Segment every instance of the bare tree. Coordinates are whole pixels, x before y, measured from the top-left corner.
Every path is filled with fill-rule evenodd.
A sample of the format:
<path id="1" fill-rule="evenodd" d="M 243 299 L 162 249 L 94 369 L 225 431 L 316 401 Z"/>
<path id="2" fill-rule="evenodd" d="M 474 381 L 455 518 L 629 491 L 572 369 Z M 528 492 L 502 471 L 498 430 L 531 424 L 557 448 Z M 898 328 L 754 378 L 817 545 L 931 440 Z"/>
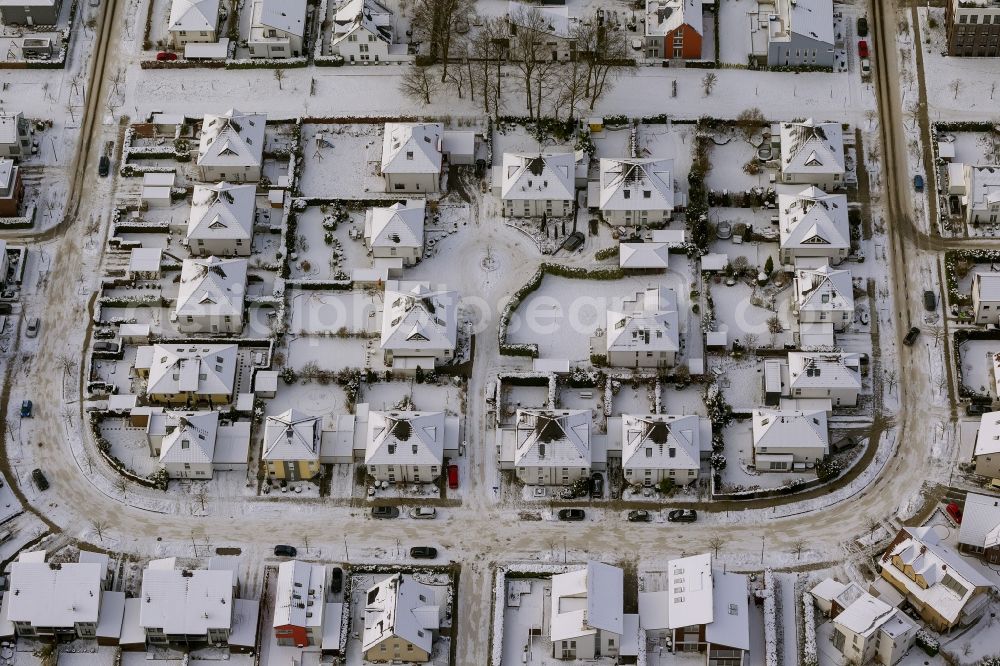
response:
<path id="1" fill-rule="evenodd" d="M 200 506 L 202 511 L 206 510 L 208 499 L 208 493 L 207 489 L 203 483 L 198 488 L 195 493 L 195 498 Z"/>
<path id="2" fill-rule="evenodd" d="M 284 78 L 285 74 L 285 70 L 279 67 L 273 70 L 273 75 L 278 84 L 280 90 L 282 90 L 282 82 Z"/>
<path id="3" fill-rule="evenodd" d="M 954 99 L 956 99 L 960 93 L 962 85 L 962 79 L 955 79 L 950 83 L 949 88 L 954 94 Z"/>
<path id="4" fill-rule="evenodd" d="M 872 516 L 865 516 L 864 521 L 864 526 L 869 535 L 869 543 L 871 546 L 874 542 L 874 533 L 880 526 L 880 521 Z"/>
<path id="5" fill-rule="evenodd" d="M 714 557 L 718 557 L 719 550 L 725 544 L 725 540 L 718 536 L 713 536 L 708 543 L 709 547 L 714 551 Z"/>
<path id="6" fill-rule="evenodd" d="M 703 92 L 705 96 L 710 96 L 713 89 L 717 82 L 718 76 L 713 72 L 708 72 L 702 79 Z"/>
<path id="7" fill-rule="evenodd" d="M 606 25 L 600 23 L 595 16 L 592 21 L 583 21 L 574 28 L 572 36 L 575 43 L 578 56 L 586 66 L 586 80 L 585 91 L 589 104 L 589 109 L 593 110 L 597 102 L 607 90 L 607 85 L 625 70 L 635 66 L 634 61 L 630 56 L 626 34 L 622 31 L 609 29 Z"/>
<path id="8" fill-rule="evenodd" d="M 432 97 L 439 89 L 439 84 L 433 76 L 428 66 L 413 64 L 406 69 L 400 84 L 400 89 L 403 94 L 412 99 L 429 105 Z"/>
<path id="9" fill-rule="evenodd" d="M 773 348 L 776 346 L 777 336 L 783 331 L 783 324 L 776 313 L 769 318 L 767 323 L 770 336 L 770 347 Z"/>
<path id="10" fill-rule="evenodd" d="M 549 49 L 546 42 L 550 33 L 549 22 L 536 7 L 519 6 L 510 16 L 509 21 L 511 54 L 513 58 L 513 67 L 518 73 L 525 96 L 528 117 L 533 118 L 542 116 L 541 106 L 543 98 L 547 97 L 558 64 L 552 60 Z"/>
<path id="11" fill-rule="evenodd" d="M 878 117 L 878 113 L 873 109 L 867 109 L 864 114 L 865 119 L 869 122 L 869 130 L 871 130 L 874 122 Z"/>
<path id="12" fill-rule="evenodd" d="M 907 117 L 910 121 L 913 128 L 916 128 L 919 122 L 921 114 L 920 104 L 917 102 L 915 102 L 909 106 L 907 110 Z"/>
<path id="13" fill-rule="evenodd" d="M 893 393 L 897 384 L 897 378 L 895 370 L 891 368 L 883 368 L 882 373 L 883 382 L 891 395 Z"/>
<path id="14" fill-rule="evenodd" d="M 795 553 L 797 559 L 801 559 L 801 554 L 805 551 L 806 545 L 806 541 L 799 539 L 794 542 L 792 546 L 792 552 Z"/>
<path id="15" fill-rule="evenodd" d="M 114 484 L 114 488 L 120 492 L 123 496 L 123 500 L 127 501 L 127 493 L 129 489 L 130 485 L 129 480 L 125 477 L 120 475 L 115 478 Z"/>
<path id="16" fill-rule="evenodd" d="M 736 119 L 736 126 L 745 141 L 750 142 L 756 132 L 767 125 L 766 120 L 761 110 L 756 107 L 751 107 L 739 113 Z"/>
<path id="17" fill-rule="evenodd" d="M 507 38 L 505 21 L 497 17 L 490 17 L 482 20 L 482 24 L 470 43 L 470 68 L 473 88 L 479 89 L 484 113 L 499 115 L 502 99 L 502 66 L 506 49 Z M 472 60 L 477 64 L 471 67 Z"/>
<path id="18" fill-rule="evenodd" d="M 411 29 L 418 40 L 427 40 L 430 46 L 429 55 L 434 61 L 442 63 L 441 83 L 447 82 L 449 74 L 449 59 L 453 51 L 459 50 L 455 40 L 462 40 L 461 35 L 469 31 L 469 17 L 474 11 L 474 0 L 418 0 L 412 10 Z"/>
<path id="19" fill-rule="evenodd" d="M 745 348 L 752 353 L 756 351 L 758 343 L 759 338 L 757 334 L 753 333 L 746 333 L 743 337 L 742 341 Z"/>
<path id="20" fill-rule="evenodd" d="M 102 520 L 96 518 L 91 520 L 91 527 L 93 531 L 97 536 L 102 543 L 103 541 L 103 535 L 108 526 L 106 522 Z"/>

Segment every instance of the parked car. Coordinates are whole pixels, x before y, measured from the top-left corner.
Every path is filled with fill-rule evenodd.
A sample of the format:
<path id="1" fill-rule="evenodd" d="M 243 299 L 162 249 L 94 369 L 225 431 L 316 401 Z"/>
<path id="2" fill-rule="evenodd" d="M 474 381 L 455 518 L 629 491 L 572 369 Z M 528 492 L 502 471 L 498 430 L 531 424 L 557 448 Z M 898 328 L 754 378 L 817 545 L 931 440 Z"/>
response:
<path id="1" fill-rule="evenodd" d="M 920 329 L 916 327 L 912 327 L 908 332 L 904 338 L 903 343 L 904 345 L 911 346 L 913 345 L 920 333 Z"/>
<path id="2" fill-rule="evenodd" d="M 109 339 L 114 338 L 116 334 L 114 329 L 110 328 L 100 328 L 94 331 L 94 335 L 95 339 Z"/>
<path id="3" fill-rule="evenodd" d="M 179 58 L 176 53 L 165 51 L 161 51 L 156 54 L 156 60 L 163 62 L 170 62 L 175 61 Z"/>
<path id="4" fill-rule="evenodd" d="M 869 58 L 861 58 L 860 62 L 861 64 L 861 73 L 863 78 L 868 78 L 871 73 L 871 64 Z"/>
<path id="5" fill-rule="evenodd" d="M 435 559 L 438 553 L 436 548 L 428 546 L 418 546 L 410 548 L 410 557 L 414 559 Z"/>
<path id="6" fill-rule="evenodd" d="M 399 517 L 400 512 L 397 507 L 389 506 L 377 506 L 372 507 L 371 514 L 373 518 L 380 519 L 390 519 Z"/>
<path id="7" fill-rule="evenodd" d="M 7 302 L 0 302 L 0 315 L 9 315 L 12 311 L 12 307 L 11 303 Z"/>
<path id="8" fill-rule="evenodd" d="M 458 465 L 450 464 L 447 469 L 448 481 L 449 490 L 450 489 L 454 490 L 459 488 L 459 472 Z"/>
<path id="9" fill-rule="evenodd" d="M 408 512 L 408 514 L 411 518 L 418 519 L 432 519 L 436 517 L 436 509 L 432 507 L 415 507 Z"/>
<path id="10" fill-rule="evenodd" d="M 980 416 L 991 412 L 991 406 L 988 404 L 976 403 L 972 403 L 966 406 L 966 414 L 969 416 Z"/>
<path id="11" fill-rule="evenodd" d="M 33 402 L 30 400 L 23 400 L 21 404 L 20 413 L 21 418 L 31 418 L 33 411 Z"/>
<path id="12" fill-rule="evenodd" d="M 112 352 L 117 351 L 118 347 L 117 345 L 111 342 L 107 341 L 97 341 L 94 345 L 94 352 Z"/>
<path id="13" fill-rule="evenodd" d="M 869 58 L 869 51 L 867 41 L 862 39 L 858 43 L 858 53 L 861 58 Z"/>
<path id="14" fill-rule="evenodd" d="M 570 252 L 574 251 L 580 247 L 585 241 L 585 235 L 581 232 L 577 231 L 570 234 L 564 242 L 562 246 L 565 249 Z"/>
<path id="15" fill-rule="evenodd" d="M 946 511 L 951 518 L 958 524 L 962 524 L 963 513 L 962 509 L 954 502 L 950 503 L 946 506 Z"/>
<path id="16" fill-rule="evenodd" d="M 604 482 L 603 476 L 598 472 L 594 472 L 591 477 L 591 497 L 596 498 L 603 498 Z"/>
<path id="17" fill-rule="evenodd" d="M 333 567 L 330 580 L 330 593 L 337 594 L 341 592 L 343 588 L 343 569 L 339 567 Z"/>
<path id="18" fill-rule="evenodd" d="M 652 519 L 652 515 L 646 510 L 641 509 L 639 510 L 635 510 L 629 511 L 627 518 L 628 522 L 650 522 Z"/>
<path id="19" fill-rule="evenodd" d="M 26 330 L 26 337 L 33 338 L 37 336 L 39 331 L 40 325 L 40 321 L 38 317 L 33 317 L 28 320 Z"/>
<path id="20" fill-rule="evenodd" d="M 866 17 L 862 16 L 857 19 L 857 33 L 859 37 L 866 37 L 868 34 L 868 23 Z"/>
<path id="21" fill-rule="evenodd" d="M 922 175 L 917 174 L 913 178 L 913 184 L 916 192 L 923 192 L 924 188 L 924 180 Z"/>
<path id="22" fill-rule="evenodd" d="M 297 549 L 292 546 L 288 545 L 281 544 L 275 546 L 273 550 L 275 556 L 288 557 L 295 557 L 297 554 Z"/>
<path id="23" fill-rule="evenodd" d="M 32 478 L 35 484 L 40 491 L 46 491 L 49 487 L 49 483 L 43 473 L 40 469 L 37 468 L 32 471 Z"/>
<path id="24" fill-rule="evenodd" d="M 930 290 L 925 290 L 923 293 L 923 297 L 924 305 L 925 309 L 929 311 L 934 311 L 936 308 L 936 295 L 934 291 Z"/>
<path id="25" fill-rule="evenodd" d="M 8 529 L 0 532 L 0 544 L 4 543 L 10 540 L 14 536 L 15 532 L 12 529 Z"/>
<path id="26" fill-rule="evenodd" d="M 107 177 L 110 172 L 110 158 L 106 155 L 102 155 L 99 160 L 98 171 L 100 177 Z"/>
<path id="27" fill-rule="evenodd" d="M 585 512 L 581 509 L 563 509 L 558 512 L 558 519 L 562 521 L 581 521 L 585 519 Z"/>
<path id="28" fill-rule="evenodd" d="M 689 523 L 697 521 L 697 511 L 690 509 L 677 509 L 669 511 L 667 518 L 669 522 L 687 522 Z"/>

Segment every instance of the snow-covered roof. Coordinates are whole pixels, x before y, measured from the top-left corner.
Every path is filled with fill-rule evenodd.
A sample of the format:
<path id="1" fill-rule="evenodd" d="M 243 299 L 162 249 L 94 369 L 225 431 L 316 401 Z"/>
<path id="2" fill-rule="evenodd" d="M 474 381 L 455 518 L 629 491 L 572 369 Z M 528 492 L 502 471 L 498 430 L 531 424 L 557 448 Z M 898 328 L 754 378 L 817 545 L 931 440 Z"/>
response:
<path id="1" fill-rule="evenodd" d="M 220 0 L 173 0 L 168 23 L 168 31 L 213 31 L 217 30 Z"/>
<path id="2" fill-rule="evenodd" d="M 576 159 L 573 153 L 540 152 L 542 153 L 504 153 L 501 171 L 501 197 L 505 200 L 573 200 L 575 193 L 575 179 Z"/>
<path id="3" fill-rule="evenodd" d="M 667 567 L 669 588 L 668 605 L 669 628 L 674 629 L 686 626 L 706 624 L 711 623 L 715 618 L 713 599 L 713 573 L 711 563 L 711 554 L 705 553 L 676 559 L 669 561 Z"/>
<path id="4" fill-rule="evenodd" d="M 160 462 L 165 464 L 170 463 L 186 463 L 209 464 L 213 462 L 218 430 L 219 413 L 215 411 L 199 412 L 168 411 L 164 413 L 165 425 L 165 433 L 160 448 Z"/>
<path id="5" fill-rule="evenodd" d="M 698 415 L 661 415 L 657 414 L 639 415 L 625 414 L 621 416 L 622 438 L 622 467 L 628 469 L 673 469 L 696 470 L 700 469 L 700 423 Z"/>
<path id="6" fill-rule="evenodd" d="M 607 211 L 632 210 L 672 210 L 674 206 L 673 160 L 653 158 L 601 158 L 600 163 L 600 209 Z"/>
<path id="7" fill-rule="evenodd" d="M 443 127 L 442 123 L 386 123 L 384 129 L 381 168 L 382 173 L 417 174 L 439 174 L 441 170 L 442 156 L 441 146 Z"/>
<path id="8" fill-rule="evenodd" d="M 381 342 L 382 350 L 428 352 L 455 349 L 457 336 L 457 293 L 453 291 L 433 291 L 427 283 L 386 281 Z"/>
<path id="9" fill-rule="evenodd" d="M 234 344 L 221 344 L 215 345 L 190 343 L 186 344 L 160 344 L 152 346 L 146 395 L 170 395 L 185 392 L 191 392 L 203 395 L 233 394 L 238 346 Z"/>
<path id="10" fill-rule="evenodd" d="M 187 237 L 191 240 L 244 240 L 249 241 L 252 237 L 255 209 L 256 186 L 252 184 L 235 185 L 223 182 L 213 185 L 194 185 L 192 204 L 188 222 Z"/>
<path id="11" fill-rule="evenodd" d="M 973 455 L 975 456 L 996 454 L 1000 453 L 1000 411 L 982 414 Z"/>
<path id="12" fill-rule="evenodd" d="M 228 316 L 236 318 L 242 318 L 248 262 L 244 259 L 222 259 L 212 256 L 207 258 L 193 258 L 185 259 L 182 266 L 175 311 L 178 317 L 202 317 L 206 316 L 219 317 Z"/>
<path id="13" fill-rule="evenodd" d="M 153 560 L 143 572 L 141 588 L 140 625 L 145 629 L 158 629 L 168 635 L 202 636 L 207 634 L 210 629 L 231 629 L 234 604 L 234 590 L 237 578 L 234 570 L 191 570 L 177 569 L 174 557 L 164 560 Z"/>
<path id="14" fill-rule="evenodd" d="M 20 112 L 13 113 L 9 112 L 0 112 L 0 144 L 16 144 L 19 140 L 19 126 L 23 121 L 23 114 Z"/>
<path id="15" fill-rule="evenodd" d="M 669 265 L 669 244 L 661 242 L 622 242 L 619 246 L 619 262 L 621 268 L 648 269 L 666 269 Z"/>
<path id="16" fill-rule="evenodd" d="M 833 0 L 781 0 L 776 3 L 779 15 L 788 22 L 787 31 L 832 45 L 834 41 L 833 14 Z"/>
<path id="17" fill-rule="evenodd" d="M 438 466 L 442 465 L 445 439 L 445 416 L 442 412 L 396 411 L 369 411 L 365 458 L 366 465 L 417 465 Z"/>
<path id="18" fill-rule="evenodd" d="M 377 207 L 369 209 L 366 216 L 365 232 L 372 247 L 395 247 L 420 248 L 424 245 L 425 200 L 420 199 L 396 203 L 388 207 Z"/>
<path id="19" fill-rule="evenodd" d="M 144 248 L 140 247 L 131 249 L 128 269 L 130 273 L 159 273 L 161 267 L 161 263 L 163 252 L 162 248 Z"/>
<path id="20" fill-rule="evenodd" d="M 795 195 L 780 194 L 778 198 L 780 234 L 780 244 L 782 249 L 808 249 L 812 248 L 829 249 L 850 248 L 850 236 L 846 194 L 828 194 L 815 187 L 810 187 Z"/>
<path id="21" fill-rule="evenodd" d="M 334 32 L 332 44 L 336 45 L 342 42 L 357 30 L 362 29 L 384 42 L 392 44 L 392 24 L 393 16 L 390 10 L 374 0 L 349 0 L 337 10 L 334 19 Z"/>
<path id="22" fill-rule="evenodd" d="M 1000 204 L 1000 165 L 966 165 L 964 169 L 964 176 L 968 206 L 976 211 Z"/>
<path id="23" fill-rule="evenodd" d="M 266 120 L 266 116 L 262 114 L 243 113 L 235 109 L 231 109 L 222 115 L 205 114 L 202 126 L 197 162 L 197 166 L 220 167 L 259 167 L 262 163 Z"/>
<path id="24" fill-rule="evenodd" d="M 872 635 L 897 612 L 895 608 L 868 593 L 864 593 L 843 609 L 834 619 L 834 623 L 842 626 L 852 632 L 865 637 Z"/>
<path id="25" fill-rule="evenodd" d="M 570 36 L 570 20 L 568 7 L 564 5 L 539 5 L 522 3 L 512 0 L 508 4 L 508 18 L 514 25 L 525 25 L 527 15 L 531 12 L 537 12 L 544 21 L 543 32 L 565 38 Z"/>
<path id="26" fill-rule="evenodd" d="M 266 420 L 262 458 L 266 461 L 303 461 L 318 460 L 320 453 L 322 420 L 320 416 L 308 415 L 296 409 L 291 409 L 280 414 L 268 416 Z"/>
<path id="27" fill-rule="evenodd" d="M 970 492 L 967 495 L 963 511 L 962 521 L 959 531 L 958 542 L 984 548 L 990 548 L 1000 546 L 1000 498 Z"/>
<path id="28" fill-rule="evenodd" d="M 608 308 L 606 325 L 607 349 L 609 353 L 616 351 L 677 351 L 680 345 L 679 332 L 679 321 L 675 292 L 671 289 L 660 287 L 651 287 L 642 292 L 638 292 L 634 299 L 624 300 L 620 309 Z"/>
<path id="29" fill-rule="evenodd" d="M 364 612 L 364 629 L 362 643 L 365 652 L 387 639 L 395 637 L 406 641 L 428 653 L 432 651 L 433 632 L 439 628 L 440 610 L 434 589 L 415 580 L 412 576 L 398 573 L 385 579 L 367 590 Z"/>
<path id="30" fill-rule="evenodd" d="M 782 122 L 780 131 L 781 145 L 781 163 L 783 171 L 792 173 L 824 175 L 843 174 L 845 170 L 843 132 L 840 124 L 829 122 L 816 122 L 811 118 L 803 122 Z M 816 0 L 820 2 L 830 4 L 830 0 Z M 832 16 L 830 29 L 832 32 Z"/>
<path id="31" fill-rule="evenodd" d="M 552 641 L 569 640 L 593 634 L 599 630 L 621 635 L 623 631 L 624 596 L 623 585 L 624 576 L 622 569 L 599 562 L 591 561 L 584 568 L 552 576 L 550 625 Z"/>
<path id="32" fill-rule="evenodd" d="M 860 353 L 808 352 L 789 352 L 788 357 L 789 381 L 792 396 L 795 388 L 811 389 L 820 388 L 861 390 L 862 383 L 860 369 Z"/>
<path id="33" fill-rule="evenodd" d="M 746 651 L 750 649 L 749 600 L 746 575 L 720 571 L 716 568 L 713 572 L 713 620 L 705 628 L 706 640 L 716 646 L 723 646 Z"/>
<path id="34" fill-rule="evenodd" d="M 796 268 L 795 275 L 796 301 L 799 311 L 852 311 L 854 307 L 853 284 L 850 270 L 835 269 L 827 263 L 817 268 Z"/>
<path id="35" fill-rule="evenodd" d="M 816 585 L 809 591 L 815 598 L 829 602 L 836 598 L 845 588 L 845 584 L 831 577 L 828 577 Z"/>
<path id="36" fill-rule="evenodd" d="M 304 36 L 307 0 L 254 0 L 260 7 L 259 15 L 257 14 L 255 26 L 263 26 L 276 29 L 292 35 L 300 37 Z"/>
<path id="37" fill-rule="evenodd" d="M 991 303 L 1000 301 L 1000 273 L 983 271 L 979 271 L 975 273 L 973 280 L 973 288 L 980 302 L 984 302 Z"/>
<path id="38" fill-rule="evenodd" d="M 646 24 L 645 35 L 651 37 L 662 37 L 672 32 L 683 25 L 687 25 L 700 35 L 704 34 L 703 21 L 703 5 L 702 0 L 646 0 Z"/>
<path id="39" fill-rule="evenodd" d="M 794 411 L 754 409 L 752 415 L 753 438 L 755 449 L 762 449 L 774 447 L 813 447 L 826 449 L 828 445 L 828 433 L 826 412 L 821 410 Z"/>
<path id="40" fill-rule="evenodd" d="M 516 416 L 514 465 L 526 467 L 589 467 L 592 459 L 591 442 L 591 410 L 549 410 L 519 409 Z"/>
<path id="41" fill-rule="evenodd" d="M 102 569 L 98 563 L 53 563 L 44 561 L 45 551 L 35 551 L 21 554 L 18 559 L 10 565 L 9 588 L 4 597 L 8 621 L 19 623 L 24 622 L 36 627 L 72 628 L 79 623 L 98 623 L 100 604 Z"/>
<path id="42" fill-rule="evenodd" d="M 275 606 L 273 621 L 273 628 L 288 626 L 307 628 L 323 626 L 323 613 L 326 600 L 326 566 L 319 564 L 312 564 L 297 560 L 282 562 L 278 567 L 278 573 L 276 581 Z"/>

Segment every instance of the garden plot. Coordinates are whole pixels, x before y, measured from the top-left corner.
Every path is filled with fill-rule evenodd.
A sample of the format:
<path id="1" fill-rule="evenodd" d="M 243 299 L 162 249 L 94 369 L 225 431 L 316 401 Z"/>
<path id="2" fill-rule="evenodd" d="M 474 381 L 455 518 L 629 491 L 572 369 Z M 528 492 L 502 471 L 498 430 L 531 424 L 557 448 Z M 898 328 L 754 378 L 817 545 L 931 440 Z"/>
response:
<path id="1" fill-rule="evenodd" d="M 952 162 L 976 165 L 995 164 L 1000 163 L 1000 134 L 991 134 L 983 132 L 959 132 L 953 133 L 946 132 L 939 134 L 939 139 L 954 144 L 955 155 Z"/>
<path id="2" fill-rule="evenodd" d="M 638 157 L 643 158 L 655 157 L 673 160 L 675 177 L 678 191 L 686 195 L 688 191 L 687 175 L 690 171 L 692 160 L 692 151 L 695 133 L 694 124 L 677 124 L 669 123 L 663 124 L 639 124 L 637 137 L 638 149 Z"/>
<path id="3" fill-rule="evenodd" d="M 744 170 L 744 166 L 756 156 L 757 149 L 735 132 L 726 137 L 718 137 L 708 145 L 712 146 L 709 155 L 711 166 L 706 178 L 706 184 L 709 190 L 715 192 L 742 192 L 754 187 L 767 187 L 769 183 L 768 170 L 761 166 L 758 175 L 749 175 Z M 726 141 L 718 144 L 714 141 Z"/>
<path id="4" fill-rule="evenodd" d="M 617 391 L 613 390 L 612 405 L 612 415 L 617 416 L 625 414 L 645 414 L 654 413 L 656 404 L 654 382 L 650 380 L 637 383 L 621 380 Z"/>
<path id="5" fill-rule="evenodd" d="M 265 219 L 261 222 L 261 211 L 258 209 L 258 227 L 254 234 L 252 244 L 252 254 L 249 260 L 250 267 L 278 266 L 278 253 L 282 251 L 280 234 L 262 231 L 260 226 L 270 226 L 270 209 L 265 209 Z"/>
<path id="6" fill-rule="evenodd" d="M 748 411 L 761 405 L 763 401 L 763 359 L 752 355 L 742 358 L 735 358 L 729 355 L 710 357 L 709 362 L 709 373 L 714 376 L 728 404 L 732 405 L 737 411 Z"/>
<path id="7" fill-rule="evenodd" d="M 351 337 L 315 336 L 301 336 L 288 341 L 287 365 L 300 373 L 305 369 L 313 367 L 322 370 L 335 372 L 345 369 L 365 369 L 369 368 L 380 369 L 382 353 L 378 347 L 378 340 Z"/>
<path id="8" fill-rule="evenodd" d="M 664 383 L 661 388 L 661 407 L 666 414 L 682 415 L 695 414 L 706 417 L 707 411 L 704 402 L 704 390 L 702 385 L 696 383 L 680 389 L 675 384 Z"/>
<path id="9" fill-rule="evenodd" d="M 289 329 L 291 333 L 299 335 L 344 333 L 354 335 L 380 332 L 381 320 L 376 315 L 382 296 L 376 292 L 358 291 L 328 291 L 291 289 L 287 293 L 287 300 L 290 310 Z"/>
<path id="10" fill-rule="evenodd" d="M 997 397 L 996 382 L 993 366 L 993 356 L 1000 352 L 1000 340 L 966 340 L 959 345 L 961 364 L 961 382 L 963 387 L 972 394 Z"/>
<path id="11" fill-rule="evenodd" d="M 358 401 L 368 403 L 373 410 L 385 410 L 392 409 L 405 402 L 411 405 L 410 409 L 418 411 L 442 411 L 458 415 L 463 412 L 464 397 L 462 387 L 452 382 L 450 378 L 443 376 L 436 382 L 418 384 L 414 381 L 400 381 L 365 383 L 362 385 L 361 396 Z"/>
<path id="12" fill-rule="evenodd" d="M 292 384 L 280 383 L 275 398 L 268 400 L 265 409 L 266 414 L 272 415 L 280 414 L 290 409 L 296 409 L 310 415 L 342 414 L 348 412 L 347 396 L 343 387 L 337 384 L 322 385 L 310 381 L 300 380 Z"/>
<path id="13" fill-rule="evenodd" d="M 106 417 L 100 425 L 101 436 L 110 443 L 110 455 L 124 464 L 128 468 L 140 476 L 148 477 L 158 469 L 159 465 L 158 459 L 150 455 L 149 445 L 145 433 L 145 428 L 128 426 L 128 418 L 120 417 Z"/>
<path id="14" fill-rule="evenodd" d="M 798 480 L 812 480 L 816 478 L 815 471 L 772 473 L 758 473 L 752 469 L 753 461 L 753 446 L 752 423 L 750 419 L 735 421 L 723 431 L 725 446 L 723 453 L 728 461 L 721 475 L 724 492 L 733 492 L 784 487 Z"/>
<path id="15" fill-rule="evenodd" d="M 529 129 L 519 125 L 498 125 L 493 136 L 493 166 L 502 165 L 503 153 L 536 153 L 540 150 L 555 152 L 574 152 L 574 145 L 572 141 L 561 142 L 551 137 L 540 145 Z"/>
<path id="16" fill-rule="evenodd" d="M 922 6 L 917 9 L 920 20 L 920 43 L 923 50 L 923 67 L 926 80 L 937 84 L 927 85 L 927 94 L 933 117 L 957 120 L 978 119 L 994 115 L 1000 94 L 1000 88 L 996 74 L 996 58 L 952 57 L 946 55 L 947 51 L 945 39 L 945 11 L 943 7 L 926 8 Z"/>
<path id="17" fill-rule="evenodd" d="M 689 331 L 689 288 L 683 277 L 672 271 L 664 275 L 652 277 L 633 277 L 616 280 L 577 280 L 548 275 L 544 277 L 539 288 L 524 299 L 511 318 L 507 338 L 508 343 L 537 344 L 540 358 L 565 358 L 574 363 L 588 363 L 590 358 L 590 339 L 597 329 L 606 328 L 608 308 L 620 306 L 622 301 L 649 287 L 658 286 L 674 289 L 677 297 L 682 343 Z"/>
<path id="18" fill-rule="evenodd" d="M 351 211 L 347 222 L 337 222 L 332 208 L 326 205 L 308 207 L 297 215 L 295 247 L 295 259 L 290 262 L 290 278 L 295 279 L 312 279 L 319 280 L 348 279 L 352 269 L 371 267 L 371 261 L 363 236 L 365 211 Z"/>
<path id="19" fill-rule="evenodd" d="M 776 294 L 765 292 L 759 287 L 738 282 L 730 287 L 723 283 L 712 284 L 711 294 L 714 304 L 715 330 L 727 332 L 730 341 L 737 340 L 747 346 L 767 346 L 778 348 L 784 344 L 791 342 L 791 333 L 789 329 L 788 315 L 790 311 L 791 289 L 786 288 Z M 771 334 L 769 322 L 776 316 L 782 327 L 781 333 Z"/>
<path id="20" fill-rule="evenodd" d="M 629 126 L 612 128 L 605 127 L 602 131 L 592 134 L 592 138 L 595 148 L 594 159 L 631 157 L 630 140 L 631 131 Z"/>
<path id="21" fill-rule="evenodd" d="M 750 34 L 747 14 L 757 11 L 757 0 L 727 0 L 716 4 L 719 15 L 719 31 L 722 38 L 720 42 L 720 62 L 743 66 L 747 65 L 750 51 Z M 711 19 L 710 15 L 706 14 L 706 19 Z"/>
<path id="22" fill-rule="evenodd" d="M 604 392 L 601 387 L 587 388 L 575 388 L 563 387 L 558 390 L 557 399 L 557 403 L 561 409 L 580 409 L 591 410 L 595 416 L 599 415 L 603 415 L 603 404 Z"/>
<path id="23" fill-rule="evenodd" d="M 132 386 L 133 370 L 137 347 L 130 345 L 123 348 L 123 356 L 121 360 L 113 360 L 94 358 L 91 365 L 90 381 L 99 381 L 116 386 L 118 394 L 124 395 L 133 394 Z"/>
<path id="24" fill-rule="evenodd" d="M 384 181 L 377 175 L 381 160 L 382 140 L 382 125 L 374 124 L 304 124 L 301 133 L 301 144 L 303 167 L 299 182 L 299 190 L 304 197 L 340 199 L 375 198 L 390 198 L 384 191 Z"/>

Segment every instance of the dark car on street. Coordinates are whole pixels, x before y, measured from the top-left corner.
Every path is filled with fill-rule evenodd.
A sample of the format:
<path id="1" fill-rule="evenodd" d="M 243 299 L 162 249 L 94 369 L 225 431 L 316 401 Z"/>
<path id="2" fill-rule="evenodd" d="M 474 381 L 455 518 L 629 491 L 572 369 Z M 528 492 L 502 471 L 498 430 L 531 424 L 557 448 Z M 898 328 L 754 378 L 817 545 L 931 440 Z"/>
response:
<path id="1" fill-rule="evenodd" d="M 107 177 L 110 172 L 110 158 L 106 155 L 102 155 L 99 159 L 98 173 L 100 177 Z"/>
<path id="2" fill-rule="evenodd" d="M 866 37 L 868 34 L 868 23 L 866 17 L 862 16 L 857 19 L 857 33 L 859 37 Z"/>
<path id="3" fill-rule="evenodd" d="M 633 510 L 629 512 L 627 518 L 628 522 L 650 522 L 652 518 L 651 514 L 646 510 L 640 509 L 638 510 Z"/>
<path id="4" fill-rule="evenodd" d="M 925 309 L 929 311 L 934 311 L 936 308 L 937 300 L 935 292 L 931 290 L 925 290 L 923 293 L 923 300 Z"/>
<path id="5" fill-rule="evenodd" d="M 596 498 L 603 498 L 604 482 L 603 476 L 598 472 L 592 473 L 591 482 L 591 497 Z"/>
<path id="6" fill-rule="evenodd" d="M 436 548 L 428 546 L 417 546 L 411 548 L 409 552 L 412 559 L 436 559 L 438 553 Z"/>
<path id="7" fill-rule="evenodd" d="M 912 346 L 915 342 L 920 333 L 920 329 L 912 326 L 904 338 L 903 344 L 907 346 Z"/>
<path id="8" fill-rule="evenodd" d="M 400 512 L 397 507 L 389 506 L 377 506 L 372 508 L 371 513 L 372 517 L 378 519 L 390 519 L 399 517 Z"/>
<path id="9" fill-rule="evenodd" d="M 585 519 L 585 512 L 581 509 L 563 509 L 558 512 L 558 519 L 562 521 L 581 521 Z"/>
<path id="10" fill-rule="evenodd" d="M 35 484 L 40 491 L 46 491 L 49 487 L 49 483 L 43 472 L 37 468 L 32 471 L 32 478 Z"/>
<path id="11" fill-rule="evenodd" d="M 297 554 L 297 550 L 293 546 L 280 544 L 275 546 L 273 550 L 275 556 L 288 557 L 295 557 Z"/>
<path id="12" fill-rule="evenodd" d="M 697 513 L 695 510 L 687 509 L 676 509 L 669 512 L 667 518 L 669 522 L 684 522 L 691 523 L 697 521 Z"/>
<path id="13" fill-rule="evenodd" d="M 94 352 L 112 352 L 117 351 L 118 347 L 115 343 L 108 341 L 97 341 L 94 345 Z"/>
<path id="14" fill-rule="evenodd" d="M 32 417 L 33 409 L 33 404 L 31 400 L 23 400 L 21 404 L 20 413 L 21 418 L 28 418 Z"/>

